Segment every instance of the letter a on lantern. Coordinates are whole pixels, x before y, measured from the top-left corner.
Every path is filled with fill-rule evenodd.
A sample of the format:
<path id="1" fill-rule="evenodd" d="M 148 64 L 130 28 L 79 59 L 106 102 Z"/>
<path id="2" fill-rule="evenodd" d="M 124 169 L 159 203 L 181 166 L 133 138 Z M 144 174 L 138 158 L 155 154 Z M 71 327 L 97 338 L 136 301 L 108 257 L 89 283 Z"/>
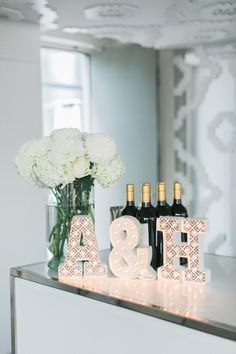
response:
<path id="1" fill-rule="evenodd" d="M 163 266 L 158 268 L 158 279 L 178 280 L 183 282 L 194 283 L 205 285 L 209 280 L 210 282 L 211 273 L 209 269 L 204 269 L 203 239 L 203 235 L 206 231 L 207 221 L 203 219 L 183 218 L 165 217 L 157 218 L 157 230 L 162 231 L 163 233 Z M 179 266 L 179 258 L 182 257 L 187 258 L 188 262 L 188 267 Z M 187 242 L 181 242 L 180 237 L 177 239 L 181 232 L 187 233 Z"/>
<path id="2" fill-rule="evenodd" d="M 107 266 L 101 262 L 98 249 L 95 235 L 94 231 L 94 227 L 91 218 L 87 216 L 74 216 L 72 220 L 70 233 L 66 255 L 64 264 L 59 267 L 59 280 L 66 278 L 96 277 L 107 276 Z"/>

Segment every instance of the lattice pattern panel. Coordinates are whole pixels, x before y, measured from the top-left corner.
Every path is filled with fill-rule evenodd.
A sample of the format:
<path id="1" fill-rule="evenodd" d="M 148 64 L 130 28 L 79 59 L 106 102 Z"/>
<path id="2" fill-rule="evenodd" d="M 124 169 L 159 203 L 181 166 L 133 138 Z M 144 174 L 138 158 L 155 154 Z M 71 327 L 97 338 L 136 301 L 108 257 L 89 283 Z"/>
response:
<path id="1" fill-rule="evenodd" d="M 206 232 L 207 221 L 203 219 L 180 218 L 168 217 L 165 217 L 157 219 L 157 230 L 163 231 L 163 241 L 164 249 L 163 266 L 158 269 L 158 279 L 166 279 L 205 285 L 210 279 L 210 270 L 204 270 L 204 266 L 202 238 L 202 234 Z M 181 242 L 180 238 L 175 241 L 175 233 L 187 233 L 187 242 Z M 188 259 L 188 264 L 187 268 L 179 265 L 179 257 L 183 257 Z"/>
<path id="2" fill-rule="evenodd" d="M 224 44 L 223 43 L 210 47 L 197 47 L 190 52 L 174 51 L 174 65 L 175 80 L 173 84 L 174 92 L 174 157 L 174 179 L 182 181 L 184 192 L 184 201 L 190 215 L 200 215 L 214 221 L 211 226 L 211 231 L 207 237 L 206 246 L 207 252 L 231 256 L 235 256 L 235 249 L 232 226 L 233 214 L 231 210 L 229 201 L 232 200 L 233 181 L 231 177 L 235 170 L 236 141 L 235 136 L 236 129 L 235 98 L 235 77 L 236 69 L 235 43 Z M 236 7 L 230 2 L 217 4 L 214 11 L 218 12 L 218 16 L 228 18 L 235 17 L 235 13 L 229 9 Z M 215 97 L 223 97 L 227 88 L 227 99 L 215 101 Z M 219 165 L 224 173 L 215 173 Z M 215 8 L 207 6 L 208 10 Z M 212 11 L 212 16 L 216 16 Z"/>
<path id="3" fill-rule="evenodd" d="M 59 280 L 65 278 L 97 277 L 107 276 L 107 265 L 101 262 L 96 240 L 93 223 L 91 218 L 87 216 L 74 216 L 72 220 L 70 234 L 69 238 L 67 251 L 65 259 L 64 265 L 59 267 Z"/>
<path id="4" fill-rule="evenodd" d="M 191 96 L 193 81 L 193 67 L 186 63 L 185 57 L 181 54 L 174 56 L 174 63 L 175 73 L 180 72 L 181 76 L 174 88 L 175 104 L 174 132 L 175 168 L 174 179 L 182 181 L 184 188 L 185 201 L 188 205 L 188 209 L 191 214 L 199 214 L 197 209 L 200 205 L 194 205 L 197 203 L 194 197 L 196 179 L 192 181 L 192 175 L 197 176 L 197 180 L 201 181 L 201 185 L 209 192 L 201 200 L 201 215 L 205 216 L 212 204 L 221 198 L 219 188 L 215 184 L 212 177 L 208 172 L 208 170 L 197 154 L 193 153 L 189 140 L 194 141 L 198 144 L 198 132 L 194 124 L 196 118 L 196 114 L 207 96 L 208 91 L 214 81 L 218 79 L 222 72 L 222 69 L 218 62 L 214 60 L 202 49 L 196 49 L 192 54 L 201 61 L 201 66 L 207 73 L 199 79 L 197 92 Z M 182 98 L 187 96 L 187 100 Z M 201 130 L 206 129 L 202 127 Z"/>

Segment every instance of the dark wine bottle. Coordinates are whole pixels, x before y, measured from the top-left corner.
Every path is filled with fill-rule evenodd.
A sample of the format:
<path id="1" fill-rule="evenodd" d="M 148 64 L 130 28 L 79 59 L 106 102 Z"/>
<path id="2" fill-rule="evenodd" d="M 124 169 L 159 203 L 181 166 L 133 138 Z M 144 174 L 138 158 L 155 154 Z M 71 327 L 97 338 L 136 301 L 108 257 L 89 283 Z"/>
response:
<path id="1" fill-rule="evenodd" d="M 157 258 L 156 235 L 156 217 L 155 208 L 152 206 L 151 201 L 151 188 L 150 184 L 147 183 L 142 185 L 142 202 L 141 207 L 137 215 L 137 218 L 141 224 L 142 229 L 142 233 L 141 234 L 142 238 L 141 245 L 146 246 L 150 245 L 152 248 L 152 254 L 151 265 L 156 271 L 157 267 Z"/>
<path id="2" fill-rule="evenodd" d="M 126 187 L 126 205 L 124 209 L 122 210 L 121 214 L 122 216 L 126 215 L 130 215 L 131 216 L 136 217 L 139 210 L 136 208 L 134 198 L 134 184 L 127 184 Z"/>
<path id="3" fill-rule="evenodd" d="M 174 182 L 173 189 L 173 203 L 171 207 L 171 212 L 173 216 L 179 217 L 183 217 L 187 218 L 188 216 L 187 210 L 183 204 L 182 203 L 182 190 L 181 183 L 179 182 Z M 187 265 L 187 259 L 185 258 L 180 257 L 180 265 L 188 266 Z M 181 242 L 187 242 L 187 234 L 185 233 L 181 233 Z"/>
<path id="4" fill-rule="evenodd" d="M 157 185 L 157 202 L 155 206 L 157 219 L 158 218 L 162 216 L 171 216 L 171 209 L 166 200 L 166 186 L 165 182 L 159 182 Z M 157 267 L 159 267 L 163 265 L 163 233 L 159 230 L 157 233 Z"/>
<path id="5" fill-rule="evenodd" d="M 149 189 L 150 193 L 149 191 L 150 198 L 150 202 L 152 200 L 151 191 L 151 183 L 146 183 L 148 182 L 142 184 L 148 186 L 149 186 Z M 155 207 L 151 204 L 150 207 L 154 212 L 155 214 L 156 212 Z"/>

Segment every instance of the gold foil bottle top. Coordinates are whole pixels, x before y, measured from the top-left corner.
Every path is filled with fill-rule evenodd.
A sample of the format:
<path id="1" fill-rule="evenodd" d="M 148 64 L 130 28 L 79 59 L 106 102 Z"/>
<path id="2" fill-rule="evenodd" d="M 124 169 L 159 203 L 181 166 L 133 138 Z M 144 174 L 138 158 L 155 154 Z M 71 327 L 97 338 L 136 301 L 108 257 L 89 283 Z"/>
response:
<path id="1" fill-rule="evenodd" d="M 157 186 L 157 200 L 160 201 L 165 201 L 166 199 L 166 183 L 164 182 L 159 182 Z"/>
<path id="2" fill-rule="evenodd" d="M 134 200 L 134 184 L 127 184 L 126 187 L 126 198 L 128 202 L 133 202 Z"/>
<path id="3" fill-rule="evenodd" d="M 151 199 L 151 183 L 147 182 L 143 183 L 143 186 L 148 186 L 149 187 L 150 195 L 150 201 Z"/>
<path id="4" fill-rule="evenodd" d="M 174 199 L 181 199 L 182 191 L 181 183 L 176 181 L 175 183 L 174 181 L 173 189 Z"/>
<path id="5" fill-rule="evenodd" d="M 151 199 L 151 187 L 150 183 L 146 183 L 142 185 L 142 202 L 147 203 L 149 203 Z"/>

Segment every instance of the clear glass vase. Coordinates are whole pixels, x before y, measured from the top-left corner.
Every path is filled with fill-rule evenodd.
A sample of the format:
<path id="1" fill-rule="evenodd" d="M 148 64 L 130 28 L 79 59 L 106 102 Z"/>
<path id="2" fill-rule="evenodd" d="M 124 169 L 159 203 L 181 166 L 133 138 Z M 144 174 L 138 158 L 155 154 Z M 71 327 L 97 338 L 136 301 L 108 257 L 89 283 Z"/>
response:
<path id="1" fill-rule="evenodd" d="M 71 223 L 73 216 L 78 215 L 87 215 L 91 217 L 94 223 L 94 181 L 91 176 L 86 176 L 64 186 L 59 186 L 52 189 L 52 194 L 53 192 L 55 202 L 47 205 L 47 236 L 48 248 L 52 256 L 48 263 L 48 267 L 56 272 L 60 264 L 63 263 L 70 231 Z"/>

